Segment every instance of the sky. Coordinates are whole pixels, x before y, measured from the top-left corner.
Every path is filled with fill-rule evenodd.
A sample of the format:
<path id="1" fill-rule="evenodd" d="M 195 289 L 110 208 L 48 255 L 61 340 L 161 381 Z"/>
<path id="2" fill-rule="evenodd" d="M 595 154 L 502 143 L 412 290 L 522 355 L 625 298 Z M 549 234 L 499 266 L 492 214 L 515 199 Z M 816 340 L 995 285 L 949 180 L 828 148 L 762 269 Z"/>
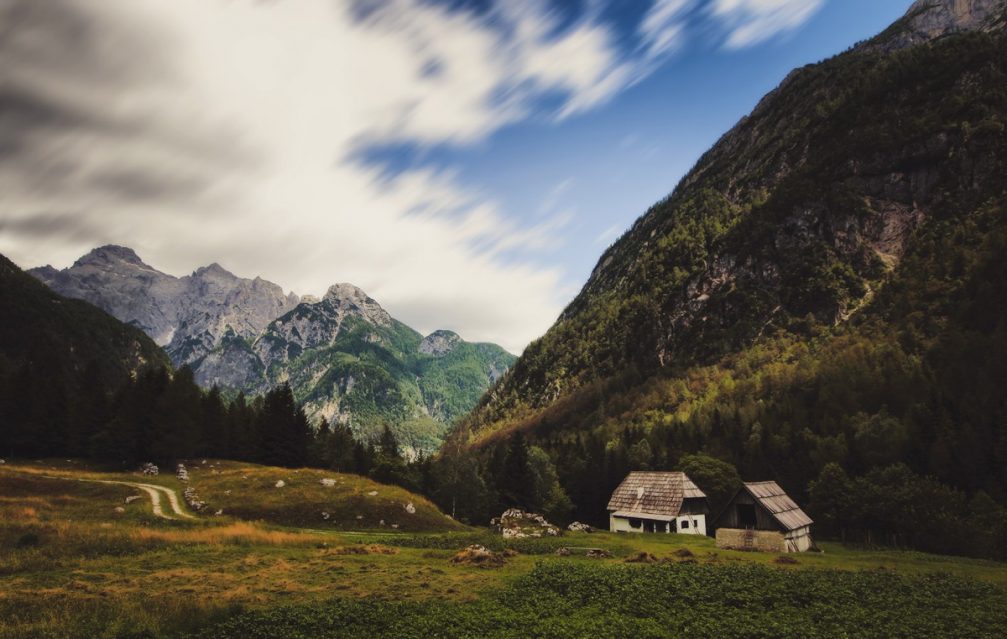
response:
<path id="1" fill-rule="evenodd" d="M 50 264 L 62 269 L 97 245 L 118 244 L 133 247 L 148 264 L 178 276 L 215 261 L 241 277 L 261 276 L 301 295 L 320 295 L 334 282 L 352 282 L 365 290 L 397 318 L 424 333 L 446 327 L 470 341 L 493 341 L 516 353 L 544 333 L 585 282 L 601 253 L 653 203 L 668 194 L 699 157 L 793 68 L 829 57 L 877 33 L 905 12 L 909 0 L 100 0 L 0 0 L 0 252 L 25 268 Z"/>

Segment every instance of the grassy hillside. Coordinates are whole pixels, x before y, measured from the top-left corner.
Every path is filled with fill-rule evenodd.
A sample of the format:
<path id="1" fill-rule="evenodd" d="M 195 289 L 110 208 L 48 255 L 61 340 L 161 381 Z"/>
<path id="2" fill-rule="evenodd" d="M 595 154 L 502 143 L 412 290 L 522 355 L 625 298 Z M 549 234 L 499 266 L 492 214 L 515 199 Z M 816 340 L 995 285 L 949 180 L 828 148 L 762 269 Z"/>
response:
<path id="1" fill-rule="evenodd" d="M 42 474 L 141 480 L 130 474 L 93 474 L 83 464 L 62 462 L 0 468 L 0 638 L 69 637 L 178 637 L 191 633 L 205 637 L 393 636 L 532 636 L 580 637 L 606 627 L 654 638 L 688 626 L 703 636 L 752 636 L 741 619 L 758 619 L 766 637 L 829 636 L 997 636 L 1007 622 L 1007 569 L 1004 564 L 915 553 L 858 551 L 824 543 L 825 553 L 797 555 L 795 563 L 782 563 L 777 555 L 716 550 L 707 538 L 572 533 L 558 539 L 508 542 L 485 531 L 425 533 L 318 531 L 239 521 L 227 515 L 168 521 L 151 516 L 149 501 L 124 502 L 133 487 L 44 478 Z M 192 484 L 208 495 L 233 483 L 232 473 L 247 469 L 257 481 L 273 480 L 273 469 L 208 462 L 194 466 Z M 473 542 L 519 551 L 495 571 L 450 562 L 456 552 Z M 553 554 L 560 545 L 607 548 L 614 557 L 600 560 Z M 281 489 L 257 485 L 246 496 L 267 513 L 277 512 L 260 494 Z M 626 563 L 641 553 L 652 555 L 656 564 Z M 174 485 L 174 480 L 161 475 L 159 483 Z"/>

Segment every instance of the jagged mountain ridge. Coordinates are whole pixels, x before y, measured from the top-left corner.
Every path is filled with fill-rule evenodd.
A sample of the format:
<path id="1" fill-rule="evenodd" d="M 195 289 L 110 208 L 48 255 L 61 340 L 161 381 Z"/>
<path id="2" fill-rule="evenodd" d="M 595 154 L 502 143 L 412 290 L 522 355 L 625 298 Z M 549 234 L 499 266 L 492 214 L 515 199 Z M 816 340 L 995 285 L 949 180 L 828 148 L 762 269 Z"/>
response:
<path id="1" fill-rule="evenodd" d="M 163 343 L 174 364 L 191 366 L 197 383 L 207 388 L 216 385 L 227 391 L 257 394 L 281 383 L 288 383 L 311 416 L 349 423 L 358 435 L 369 438 L 384 422 L 396 427 L 412 447 L 427 450 L 435 449 L 449 422 L 470 410 L 484 390 L 508 368 L 515 358 L 494 344 L 469 344 L 450 331 L 437 331 L 426 338 L 394 318 L 361 289 L 349 283 L 333 284 L 322 298 L 284 293 L 279 286 L 260 278 L 243 279 L 213 263 L 179 279 L 146 265 L 133 250 L 113 245 L 97 248 L 62 271 L 47 266 L 30 270 L 31 274 L 64 296 L 87 300 Z"/>
<path id="2" fill-rule="evenodd" d="M 216 263 L 198 269 L 189 275 L 178 278 L 159 271 L 144 263 L 132 249 L 110 245 L 97 248 L 79 259 L 70 267 L 61 271 L 48 266 L 28 271 L 61 295 L 91 302 L 125 322 L 137 326 L 165 348 L 176 365 L 192 364 L 217 347 L 228 331 L 246 339 L 253 339 L 274 319 L 294 307 L 300 300 L 294 293 L 285 294 L 279 286 L 257 277 L 253 280 L 236 277 Z"/>
<path id="3" fill-rule="evenodd" d="M 669 197 L 653 206 L 603 255 L 584 288 L 544 337 L 531 344 L 502 382 L 491 390 L 456 435 L 474 444 L 516 428 L 576 429 L 571 411 L 603 410 L 619 396 L 599 389 L 637 384 L 655 375 L 675 375 L 741 350 L 778 331 L 803 331 L 810 324 L 837 327 L 869 308 L 887 283 L 899 274 L 899 264 L 919 233 L 951 215 L 969 215 L 997 193 L 1003 173 L 1001 91 L 1003 83 L 1004 0 L 933 0 L 914 4 L 904 18 L 876 38 L 832 59 L 794 71 L 698 161 Z"/>

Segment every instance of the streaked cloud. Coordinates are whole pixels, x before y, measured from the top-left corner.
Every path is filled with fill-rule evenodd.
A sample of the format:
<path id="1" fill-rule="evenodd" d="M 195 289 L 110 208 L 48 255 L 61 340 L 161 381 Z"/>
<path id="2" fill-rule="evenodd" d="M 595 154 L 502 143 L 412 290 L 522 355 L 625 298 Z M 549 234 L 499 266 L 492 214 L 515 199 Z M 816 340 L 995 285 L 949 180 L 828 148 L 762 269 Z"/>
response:
<path id="1" fill-rule="evenodd" d="M 693 0 L 657 0 L 628 32 L 605 20 L 601 3 L 587 2 L 582 12 L 562 12 L 546 0 L 499 0 L 477 11 L 420 0 L 373 2 L 218 0 L 0 0 L 0 193 L 0 250 L 22 265 L 66 265 L 97 244 L 120 243 L 134 247 L 149 263 L 178 275 L 215 261 L 244 276 L 261 275 L 297 292 L 318 294 L 335 281 L 352 281 L 369 292 L 399 318 L 423 331 L 449 327 L 469 339 L 496 341 L 516 352 L 550 325 L 571 294 L 561 266 L 549 260 L 577 213 L 560 206 L 565 182 L 544 202 L 538 219 L 521 223 L 472 184 L 462 183 L 452 172 L 412 169 L 392 175 L 360 161 L 362 150 L 382 145 L 469 146 L 483 144 L 506 127 L 530 120 L 561 121 L 600 107 L 643 78 L 684 45 L 700 5 Z M 716 0 L 713 16 L 730 30 L 730 46 L 743 46 L 797 25 L 818 3 Z"/>
<path id="2" fill-rule="evenodd" d="M 727 31 L 725 46 L 734 49 L 747 47 L 757 44 L 801 26 L 823 6 L 825 0 L 713 0 L 711 10 L 714 17 L 722 22 Z"/>

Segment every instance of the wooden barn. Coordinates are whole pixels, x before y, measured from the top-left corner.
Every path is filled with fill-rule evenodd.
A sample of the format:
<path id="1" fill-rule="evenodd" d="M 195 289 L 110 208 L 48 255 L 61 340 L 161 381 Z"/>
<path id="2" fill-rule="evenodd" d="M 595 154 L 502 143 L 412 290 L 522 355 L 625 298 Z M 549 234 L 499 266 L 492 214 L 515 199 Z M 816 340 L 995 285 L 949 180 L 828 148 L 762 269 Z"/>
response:
<path id="1" fill-rule="evenodd" d="M 608 505 L 610 516 L 610 531 L 617 532 L 675 533 L 705 535 L 709 508 L 706 495 L 682 472 L 645 472 L 639 471 L 630 473 L 613 493 Z"/>
<path id="2" fill-rule="evenodd" d="M 813 522 L 783 490 L 775 481 L 745 483 L 713 523 L 718 547 L 727 549 L 756 550 L 771 552 L 802 552 L 812 548 L 811 527 Z"/>

